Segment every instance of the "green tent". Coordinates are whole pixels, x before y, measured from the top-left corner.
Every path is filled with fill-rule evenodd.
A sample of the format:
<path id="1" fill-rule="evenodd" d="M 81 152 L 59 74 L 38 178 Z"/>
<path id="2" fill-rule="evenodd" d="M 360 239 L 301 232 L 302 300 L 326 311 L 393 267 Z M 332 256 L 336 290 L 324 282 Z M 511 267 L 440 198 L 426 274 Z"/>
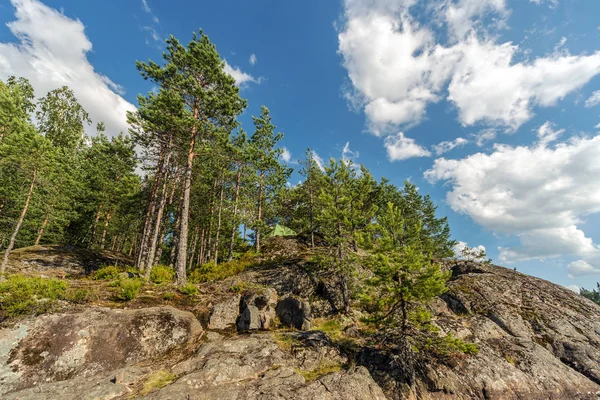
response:
<path id="1" fill-rule="evenodd" d="M 291 229 L 285 226 L 278 224 L 265 236 L 268 238 L 279 236 L 293 236 L 297 235 L 297 233 Z"/>

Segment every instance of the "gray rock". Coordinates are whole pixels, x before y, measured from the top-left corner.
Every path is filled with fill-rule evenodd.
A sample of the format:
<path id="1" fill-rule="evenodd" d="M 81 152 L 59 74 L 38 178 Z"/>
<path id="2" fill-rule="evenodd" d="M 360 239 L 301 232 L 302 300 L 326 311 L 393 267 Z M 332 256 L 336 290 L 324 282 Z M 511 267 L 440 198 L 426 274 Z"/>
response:
<path id="1" fill-rule="evenodd" d="M 309 303 L 295 297 L 288 297 L 278 302 L 276 309 L 276 313 L 281 323 L 285 326 L 294 327 L 299 330 L 311 330 L 311 309 Z"/>
<path id="2" fill-rule="evenodd" d="M 259 330 L 267 330 L 272 326 L 276 316 L 275 308 L 277 303 L 277 292 L 273 289 L 263 289 L 247 292 L 242 297 L 240 307 L 241 312 L 237 322 L 237 327 L 239 331 Z"/>
<path id="3" fill-rule="evenodd" d="M 21 325 L 7 334 L 16 338 L 0 351 L 0 357 L 7 361 L 0 366 L 0 394 L 45 383 L 61 381 L 77 377 L 89 377 L 100 372 L 114 370 L 146 360 L 160 357 L 176 349 L 182 350 L 196 343 L 202 333 L 201 325 L 191 313 L 181 311 L 171 307 L 156 307 L 138 310 L 113 310 L 105 308 L 93 308 L 77 314 L 68 314 L 46 315 Z M 2 331 L 0 338 L 7 336 L 6 332 Z M 9 354 L 4 350 L 10 347 Z"/>
<path id="4" fill-rule="evenodd" d="M 208 329 L 225 330 L 235 328 L 236 323 L 240 310 L 240 303 L 241 295 L 236 295 L 218 303 L 213 307 L 208 325 Z"/>

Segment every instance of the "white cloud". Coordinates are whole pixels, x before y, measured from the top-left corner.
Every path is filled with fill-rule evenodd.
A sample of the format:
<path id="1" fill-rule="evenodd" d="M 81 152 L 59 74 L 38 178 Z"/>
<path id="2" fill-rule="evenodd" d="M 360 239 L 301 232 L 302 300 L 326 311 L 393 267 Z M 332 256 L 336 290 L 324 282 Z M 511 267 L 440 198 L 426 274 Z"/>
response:
<path id="1" fill-rule="evenodd" d="M 441 142 L 438 144 L 433 146 L 433 148 L 436 154 L 439 155 L 443 154 L 457 147 L 461 147 L 469 143 L 469 141 L 468 140 L 461 137 L 459 137 L 452 141 L 445 141 Z"/>
<path id="2" fill-rule="evenodd" d="M 113 135 L 121 131 L 127 132 L 126 111 L 136 110 L 134 106 L 121 97 L 122 88 L 107 77 L 96 71 L 87 58 L 87 53 L 92 50 L 92 44 L 85 34 L 83 22 L 68 18 L 63 14 L 35 0 L 11 0 L 15 10 L 16 20 L 7 24 L 11 32 L 19 39 L 18 43 L 0 43 L 0 79 L 5 79 L 11 75 L 22 76 L 30 80 L 39 98 L 51 90 L 66 85 L 72 89 L 79 101 L 89 113 L 94 122 L 105 121 L 108 135 Z"/>
<path id="3" fill-rule="evenodd" d="M 564 286 L 568 289 L 576 293 L 580 293 L 580 287 L 578 285 L 574 285 L 575 284 L 566 286 Z"/>
<path id="4" fill-rule="evenodd" d="M 597 105 L 600 104 L 600 90 L 596 90 L 598 91 L 594 91 L 591 96 L 587 99 L 585 103 L 585 107 L 592 107 Z"/>
<path id="5" fill-rule="evenodd" d="M 600 275 L 600 268 L 595 267 L 591 265 L 587 262 L 583 260 L 578 260 L 569 264 L 568 266 L 569 278 L 573 278 L 577 276 Z"/>
<path id="6" fill-rule="evenodd" d="M 600 129 L 600 123 L 599 123 L 593 128 Z"/>
<path id="7" fill-rule="evenodd" d="M 558 6 L 559 3 L 558 0 L 528 0 L 532 3 L 537 4 L 535 5 L 540 5 L 547 2 L 548 3 L 550 8 L 554 8 Z"/>
<path id="8" fill-rule="evenodd" d="M 565 132 L 565 129 L 561 129 L 555 130 L 554 128 L 554 124 L 548 121 L 547 120 L 544 124 L 539 127 L 537 132 L 537 136 L 541 145 L 545 145 L 557 140 L 559 136 Z"/>
<path id="9" fill-rule="evenodd" d="M 476 134 L 472 135 L 475 141 L 475 144 L 479 147 L 483 147 L 484 144 L 488 141 L 490 141 L 496 138 L 497 134 L 497 130 L 492 128 L 487 128 L 483 130 Z"/>
<path id="10" fill-rule="evenodd" d="M 147 1 L 148 0 L 141 0 L 143 10 L 148 13 L 152 13 L 151 9 L 148 4 Z"/>
<path id="11" fill-rule="evenodd" d="M 241 86 L 247 83 L 255 83 L 259 84 L 261 81 L 261 79 L 256 79 L 251 75 L 240 70 L 240 68 L 230 66 L 225 59 L 224 71 L 235 79 L 237 86 Z"/>
<path id="12" fill-rule="evenodd" d="M 600 212 L 600 157 L 600 136 L 592 137 L 574 137 L 567 141 L 548 147 L 544 140 L 530 147 L 518 146 L 495 145 L 492 154 L 476 153 L 460 160 L 437 159 L 431 169 L 425 172 L 425 176 L 430 182 L 445 181 L 452 186 L 446 197 L 453 210 L 470 216 L 479 224 L 498 233 L 517 235 L 521 245 L 516 248 L 500 248 L 500 259 L 504 262 L 555 257 L 569 255 L 591 260 L 600 257 L 600 249 L 582 229 L 581 224 L 586 216 Z"/>
<path id="13" fill-rule="evenodd" d="M 481 245 L 480 245 L 473 247 L 467 245 L 469 244 L 463 241 L 458 241 L 456 245 L 453 248 L 454 254 L 456 258 L 462 259 L 464 258 L 463 253 L 463 252 L 466 247 L 470 247 L 473 251 L 477 252 L 481 251 L 485 252 L 486 250 L 485 246 Z M 473 261 L 482 261 L 486 258 L 482 258 L 480 259 L 476 259 Z"/>
<path id="14" fill-rule="evenodd" d="M 313 149 L 312 154 L 313 158 L 316 163 L 318 167 L 321 171 L 325 171 L 325 168 L 324 161 Z"/>
<path id="15" fill-rule="evenodd" d="M 251 65 L 255 65 L 257 62 L 257 56 L 253 53 L 252 53 L 249 58 L 249 61 Z"/>
<path id="16" fill-rule="evenodd" d="M 432 154 L 427 149 L 417 144 L 414 139 L 406 137 L 403 132 L 399 132 L 395 135 L 386 137 L 384 143 L 390 161 L 399 161 L 414 157 L 428 157 Z"/>
<path id="17" fill-rule="evenodd" d="M 290 152 L 289 151 L 286 147 L 283 147 L 283 151 L 281 155 L 281 158 L 284 162 L 289 163 L 290 163 L 292 157 Z"/>
<path id="18" fill-rule="evenodd" d="M 357 151 L 352 151 L 350 148 L 350 142 L 346 142 L 342 150 L 342 159 L 345 161 L 351 160 L 354 161 L 354 159 L 359 157 L 359 152 Z"/>
<path id="19" fill-rule="evenodd" d="M 510 10 L 506 9 L 504 0 L 462 0 L 455 2 L 440 0 L 428 3 L 429 7 L 419 7 L 421 14 L 418 22 L 411 13 L 414 1 L 408 0 L 345 0 L 344 24 L 338 35 L 338 48 L 352 86 L 345 94 L 355 105 L 360 104 L 366 113 L 370 131 L 380 136 L 396 131 L 399 126 L 418 124 L 425 116 L 427 105 L 445 99 L 456 107 L 459 121 L 466 126 L 482 123 L 514 130 L 534 116 L 534 107 L 550 107 L 568 94 L 581 87 L 600 72 L 600 53 L 572 56 L 565 51 L 523 61 L 514 61 L 523 52 L 519 45 L 510 42 L 500 43 L 492 30 L 504 27 L 504 21 Z M 445 27 L 449 40 L 445 43 L 440 42 Z"/>

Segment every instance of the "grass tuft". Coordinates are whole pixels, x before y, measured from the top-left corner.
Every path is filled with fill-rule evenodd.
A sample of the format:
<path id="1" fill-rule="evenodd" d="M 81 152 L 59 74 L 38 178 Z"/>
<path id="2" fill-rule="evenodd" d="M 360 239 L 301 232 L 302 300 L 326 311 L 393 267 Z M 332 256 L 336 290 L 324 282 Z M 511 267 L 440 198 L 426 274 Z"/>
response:
<path id="1" fill-rule="evenodd" d="M 145 395 L 151 392 L 164 387 L 170 384 L 175 380 L 176 376 L 172 373 L 166 370 L 162 369 L 154 372 L 148 376 L 141 391 L 141 395 Z"/>

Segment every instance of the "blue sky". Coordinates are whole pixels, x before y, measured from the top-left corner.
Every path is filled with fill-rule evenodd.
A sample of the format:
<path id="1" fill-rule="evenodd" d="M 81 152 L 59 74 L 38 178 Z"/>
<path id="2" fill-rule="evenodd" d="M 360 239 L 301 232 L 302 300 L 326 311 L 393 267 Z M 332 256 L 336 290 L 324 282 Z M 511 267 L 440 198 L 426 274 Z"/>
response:
<path id="1" fill-rule="evenodd" d="M 0 80 L 14 74 L 29 77 L 40 95 L 58 86 L 69 84 L 95 120 L 104 120 L 112 133 L 126 128 L 123 115 L 136 104 L 136 95 L 153 89 L 137 75 L 135 60 L 160 59 L 163 39 L 171 33 L 185 43 L 199 27 L 213 40 L 250 105 L 240 121 L 251 132 L 250 115 L 258 113 L 262 103 L 271 109 L 276 126 L 286 135 L 283 142 L 293 164 L 309 146 L 322 158 L 346 156 L 366 165 L 376 177 L 385 176 L 400 186 L 406 178 L 417 184 L 422 192 L 431 194 L 443 216 L 448 214 L 454 238 L 471 246 L 483 246 L 494 261 L 566 286 L 593 286 L 600 277 L 600 24 L 600 2 L 572 0 L 418 0 L 244 1 L 212 2 L 141 0 L 92 2 L 71 0 L 13 0 L 0 2 Z"/>

